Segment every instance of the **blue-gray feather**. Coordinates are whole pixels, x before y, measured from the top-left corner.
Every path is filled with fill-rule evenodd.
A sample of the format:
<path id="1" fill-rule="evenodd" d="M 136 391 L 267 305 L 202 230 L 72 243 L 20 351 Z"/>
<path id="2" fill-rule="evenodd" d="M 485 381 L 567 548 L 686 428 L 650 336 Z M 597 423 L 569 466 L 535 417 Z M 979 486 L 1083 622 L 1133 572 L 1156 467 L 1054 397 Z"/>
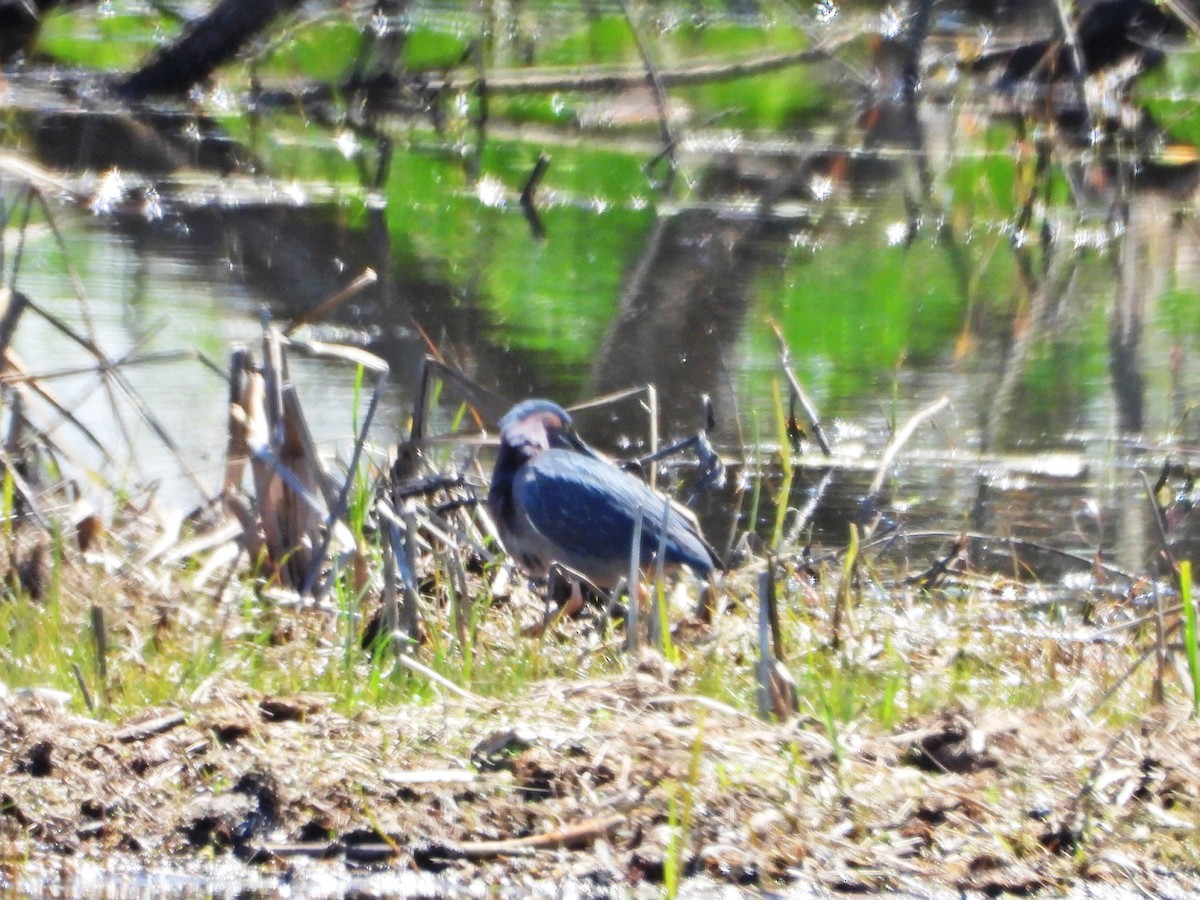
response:
<path id="1" fill-rule="evenodd" d="M 609 585 L 628 572 L 637 510 L 642 511 L 642 532 L 639 556 L 643 567 L 657 557 L 665 533 L 665 564 L 669 567 L 685 565 L 704 578 L 715 568 L 715 559 L 686 516 L 635 477 L 599 460 L 564 450 L 546 450 L 525 464 L 514 476 L 512 488 L 513 508 L 523 544 L 545 562 L 557 562 L 586 575 L 599 585 Z"/>

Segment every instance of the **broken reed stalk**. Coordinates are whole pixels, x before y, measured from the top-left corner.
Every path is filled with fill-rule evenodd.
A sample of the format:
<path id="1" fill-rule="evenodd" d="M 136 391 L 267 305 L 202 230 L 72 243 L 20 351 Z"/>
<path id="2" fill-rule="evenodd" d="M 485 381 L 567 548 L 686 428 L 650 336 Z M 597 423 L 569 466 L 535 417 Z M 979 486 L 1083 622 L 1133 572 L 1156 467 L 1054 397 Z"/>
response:
<path id="1" fill-rule="evenodd" d="M 757 695 L 759 716 L 768 719 L 775 706 L 771 693 L 771 685 L 770 670 L 773 664 L 770 636 L 770 622 L 768 596 L 773 589 L 773 574 L 768 566 L 767 570 L 759 574 L 758 594 L 759 598 L 758 619 L 758 661 L 756 672 L 758 682 Z"/>
<path id="2" fill-rule="evenodd" d="M 818 483 L 809 493 L 808 500 L 796 513 L 791 525 L 784 536 L 780 546 L 787 547 L 798 546 L 801 534 L 813 519 L 834 479 L 835 468 L 827 468 Z"/>
<path id="3" fill-rule="evenodd" d="M 186 362 L 192 360 L 198 361 L 223 379 L 227 379 L 227 374 L 203 352 L 195 350 L 162 350 L 143 353 L 131 353 L 111 362 L 109 368 L 115 369 L 119 368 L 128 369 L 134 367 L 164 363 Z M 12 374 L 8 373 L 0 374 L 0 383 L 7 385 L 25 384 L 32 382 L 46 382 L 95 373 L 100 369 L 97 365 L 79 365 L 32 373 L 23 372 Z M 155 322 L 155 328 L 170 321 L 165 317 Z M 137 343 L 141 346 L 146 341 L 140 337 Z"/>
<path id="4" fill-rule="evenodd" d="M 7 383 L 15 395 L 29 399 L 30 395 L 37 397 L 49 406 L 66 422 L 76 429 L 83 438 L 98 452 L 105 463 L 116 468 L 116 463 L 109 451 L 109 447 L 82 422 L 74 414 L 50 389 L 35 378 L 24 373 L 24 364 L 10 348 L 4 356 L 4 372 L 17 371 L 19 380 Z M 39 434 L 48 446 L 51 442 L 49 431 L 37 429 Z"/>
<path id="5" fill-rule="evenodd" d="M 772 556 L 767 557 L 766 571 L 770 577 L 768 581 L 767 605 L 768 619 L 770 629 L 773 657 L 780 662 L 786 662 L 786 656 L 780 619 L 779 615 L 777 587 L 774 575 L 776 568 L 776 559 Z"/>
<path id="6" fill-rule="evenodd" d="M 413 646 L 420 640 L 420 625 L 419 592 L 416 576 L 417 566 L 417 550 L 415 504 L 410 500 L 405 505 L 403 511 L 404 531 L 402 549 L 406 575 L 404 583 L 403 602 L 400 611 L 400 627 L 407 640 Z"/>
<path id="7" fill-rule="evenodd" d="M 1016 549 L 1025 549 L 1076 562 L 1086 569 L 1090 569 L 1095 565 L 1095 561 L 1089 557 L 1034 541 L 1002 535 L 973 531 L 953 531 L 929 529 L 918 531 L 906 531 L 905 536 L 908 541 L 931 539 L 951 540 L 962 539 L 974 542 L 1000 544 Z M 1101 563 L 1100 568 L 1104 573 L 1129 581 L 1135 580 L 1133 574 L 1117 566 L 1107 563 Z M 884 535 L 862 543 L 862 550 L 871 549 L 894 539 L 893 535 Z"/>
<path id="8" fill-rule="evenodd" d="M 645 388 L 647 399 L 649 426 L 650 452 L 654 454 L 658 452 L 660 439 L 659 432 L 659 405 L 656 386 L 652 383 L 648 383 Z M 657 489 L 657 467 L 651 467 L 649 474 L 649 483 L 652 489 Z"/>
<path id="9" fill-rule="evenodd" d="M 1111 685 L 1105 691 L 1086 713 L 1087 717 L 1091 718 L 1109 700 L 1113 697 L 1116 693 L 1141 666 L 1145 661 L 1158 652 L 1159 645 L 1157 642 L 1145 649 L 1121 676 Z M 1176 622 L 1174 626 L 1168 628 L 1164 637 L 1168 640 L 1175 631 L 1181 624 Z"/>
<path id="10" fill-rule="evenodd" d="M 397 578 L 400 571 L 397 561 L 397 555 L 395 549 L 397 538 L 395 534 L 397 527 L 393 521 L 385 520 L 384 525 L 386 537 L 382 544 L 383 572 L 383 586 L 381 600 L 381 620 L 389 642 L 399 629 L 399 614 Z"/>
<path id="11" fill-rule="evenodd" d="M 388 500 L 381 498 L 376 502 L 375 509 L 384 523 L 388 545 L 385 549 L 392 557 L 385 570 L 385 589 L 390 578 L 394 584 L 390 598 L 385 590 L 385 614 L 388 601 L 395 604 L 396 612 L 390 614 L 394 620 L 389 633 L 414 643 L 419 639 L 420 618 L 419 607 L 419 589 L 415 573 L 416 546 L 415 521 L 411 499 L 405 501 L 403 512 L 397 511 Z M 394 590 L 395 575 L 399 575 L 399 592 Z"/>
<path id="12" fill-rule="evenodd" d="M 90 627 L 93 646 L 95 672 L 100 696 L 107 702 L 108 698 L 107 655 L 108 651 L 104 612 L 101 606 L 93 604 L 90 608 Z"/>
<path id="13" fill-rule="evenodd" d="M 11 291 L 6 288 L 0 288 L 0 299 L 4 304 L 4 309 L 0 319 L 0 358 L 7 352 L 10 345 L 18 323 L 29 302 L 27 296 L 19 291 Z"/>
<path id="14" fill-rule="evenodd" d="M 124 367 L 127 361 L 136 356 L 140 350 L 150 342 L 169 322 L 169 317 L 164 316 L 159 319 L 144 333 L 140 335 L 129 352 L 117 359 L 82 369 L 84 373 L 95 374 L 99 376 L 89 388 L 73 398 L 72 404 L 75 409 L 83 408 L 94 391 L 106 384 L 106 376 Z M 60 423 L 51 420 L 46 427 L 47 433 L 53 433 Z M 56 407 L 65 420 L 68 416 L 61 407 Z M 136 459 L 133 464 L 139 465 Z"/>
<path id="15" fill-rule="evenodd" d="M 1162 592 L 1157 581 L 1154 581 L 1153 592 L 1155 604 L 1155 632 L 1156 636 L 1155 645 L 1156 669 L 1152 687 L 1152 702 L 1156 705 L 1162 705 L 1165 701 L 1165 677 L 1167 661 L 1169 652 L 1166 643 L 1166 626 L 1163 605 Z"/>
<path id="16" fill-rule="evenodd" d="M 95 703 L 89 690 L 82 672 L 81 666 L 77 663 L 72 663 L 72 671 L 86 707 L 90 713 L 95 713 Z"/>
<path id="17" fill-rule="evenodd" d="M 247 435 L 248 424 L 245 418 L 235 415 L 234 408 L 248 409 L 247 392 L 249 388 L 249 379 L 256 377 L 253 372 L 253 360 L 248 348 L 235 345 L 230 355 L 227 436 L 222 494 L 227 495 L 240 488 L 250 457 L 250 450 Z"/>
<path id="18" fill-rule="evenodd" d="M 492 422 L 498 421 L 511 407 L 511 403 L 499 395 L 475 383 L 464 374 L 428 352 L 422 359 L 416 400 L 414 404 L 408 440 L 400 445 L 394 471 L 395 478 L 402 480 L 415 476 L 418 470 L 418 454 L 427 439 L 426 423 L 433 382 L 436 377 L 446 386 L 453 385 L 468 405 L 476 426 L 482 429 L 485 420 Z M 419 323 L 412 323 L 420 332 Z M 432 348 L 432 342 L 427 340 L 428 345 Z M 482 417 L 475 410 L 482 412 Z"/>
<path id="19" fill-rule="evenodd" d="M 468 642 L 468 617 L 464 609 L 468 596 L 467 574 L 462 561 L 462 554 L 455 549 L 449 549 L 442 554 L 450 579 L 452 592 L 451 599 L 451 619 L 460 647 L 466 647 Z"/>
<path id="20" fill-rule="evenodd" d="M 626 653 L 636 656 L 640 648 L 639 623 L 639 607 L 638 598 L 640 579 L 640 550 L 643 525 L 643 509 L 639 506 L 635 514 L 630 555 L 630 567 L 627 585 L 628 601 L 626 619 Z"/>

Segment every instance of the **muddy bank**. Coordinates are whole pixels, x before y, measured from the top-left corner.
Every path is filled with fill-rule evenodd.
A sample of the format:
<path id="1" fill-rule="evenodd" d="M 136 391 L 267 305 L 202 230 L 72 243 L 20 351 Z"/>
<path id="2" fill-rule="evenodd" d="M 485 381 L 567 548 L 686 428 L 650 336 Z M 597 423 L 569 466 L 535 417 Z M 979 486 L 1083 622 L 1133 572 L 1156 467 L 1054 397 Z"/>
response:
<path id="1" fill-rule="evenodd" d="M 947 711 L 880 734 L 855 728 L 832 743 L 810 721 L 770 726 L 718 703 L 673 693 L 670 672 L 648 661 L 628 676 L 606 681 L 544 683 L 519 703 L 449 701 L 343 716 L 322 696 L 268 697 L 216 680 L 189 703 L 114 723 L 66 712 L 54 697 L 18 692 L 3 699 L 0 818 L 9 887 L 55 882 L 90 894 L 114 885 L 168 892 L 221 878 L 248 888 L 310 885 L 313 896 L 353 885 L 367 893 L 475 893 L 487 885 L 544 891 L 569 886 L 588 896 L 660 891 L 674 876 L 733 887 L 849 892 L 957 890 L 1023 894 L 1136 884 L 1161 896 L 1186 895 L 1199 883 L 1183 872 L 1193 844 L 1200 775 L 1195 753 L 1200 727 L 1161 714 L 1120 729 L 1087 722 L 1067 710 L 1023 713 Z"/>

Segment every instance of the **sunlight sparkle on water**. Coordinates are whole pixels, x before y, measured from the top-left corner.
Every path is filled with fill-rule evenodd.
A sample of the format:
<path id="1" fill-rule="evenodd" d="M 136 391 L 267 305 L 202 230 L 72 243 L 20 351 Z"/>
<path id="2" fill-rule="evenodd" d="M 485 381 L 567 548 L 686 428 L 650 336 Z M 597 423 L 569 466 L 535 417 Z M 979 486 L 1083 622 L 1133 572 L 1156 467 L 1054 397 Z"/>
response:
<path id="1" fill-rule="evenodd" d="M 382 12 L 377 12 L 370 18 L 369 27 L 377 39 L 385 37 L 392 32 L 394 26 L 390 18 Z"/>
<path id="2" fill-rule="evenodd" d="M 832 178 L 821 175 L 816 175 L 811 180 L 810 185 L 810 189 L 814 198 L 819 201 L 827 200 L 832 194 L 834 185 Z"/>
<path id="3" fill-rule="evenodd" d="M 218 85 L 211 92 L 208 98 L 208 105 L 213 109 L 219 112 L 230 112 L 236 109 L 237 100 L 233 94 L 228 90 Z"/>
<path id="4" fill-rule="evenodd" d="M 820 24 L 828 24 L 834 20 L 838 14 L 838 6 L 831 0 L 822 0 L 814 5 L 814 16 Z"/>
<path id="5" fill-rule="evenodd" d="M 893 7 L 889 6 L 882 15 L 880 21 L 880 32 L 884 38 L 894 38 L 899 36 L 903 28 L 903 16 Z"/>
<path id="6" fill-rule="evenodd" d="M 308 199 L 304 187 L 300 182 L 293 182 L 282 189 L 283 198 L 297 206 L 304 206 Z"/>
<path id="7" fill-rule="evenodd" d="M 1103 249 L 1109 244 L 1110 236 L 1106 228 L 1093 227 L 1095 228 L 1078 228 L 1073 235 L 1073 249 Z"/>
<path id="8" fill-rule="evenodd" d="M 905 242 L 909 233 L 909 227 L 907 222 L 903 221 L 897 221 L 888 225 L 886 229 L 886 238 L 889 245 L 894 246 L 899 245 Z"/>
<path id="9" fill-rule="evenodd" d="M 119 202 L 123 199 L 126 189 L 124 178 L 118 169 L 112 168 L 100 176 L 94 193 L 89 204 L 91 211 L 97 215 L 104 215 L 113 212 Z"/>
<path id="10" fill-rule="evenodd" d="M 349 130 L 344 130 L 335 137 L 335 145 L 344 158 L 351 159 L 360 151 L 360 144 L 353 132 Z"/>
<path id="11" fill-rule="evenodd" d="M 144 217 L 149 221 L 157 221 L 163 217 L 163 210 L 160 195 L 153 187 L 148 187 L 143 196 L 142 212 Z"/>
<path id="12" fill-rule="evenodd" d="M 488 175 L 484 175 L 479 180 L 476 186 L 476 194 L 478 199 L 485 207 L 498 208 L 504 205 L 506 198 L 506 192 L 504 184 L 498 179 Z"/>

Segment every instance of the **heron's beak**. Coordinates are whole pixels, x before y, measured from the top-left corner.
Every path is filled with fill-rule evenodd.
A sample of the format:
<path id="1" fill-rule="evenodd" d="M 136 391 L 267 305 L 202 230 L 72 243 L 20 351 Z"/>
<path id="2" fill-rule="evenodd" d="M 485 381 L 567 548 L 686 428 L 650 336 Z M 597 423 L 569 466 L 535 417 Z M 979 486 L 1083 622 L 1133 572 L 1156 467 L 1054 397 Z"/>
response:
<path id="1" fill-rule="evenodd" d="M 564 434 L 565 438 L 572 448 L 581 453 L 594 459 L 608 462 L 607 458 L 592 448 L 577 435 L 572 431 Z"/>

